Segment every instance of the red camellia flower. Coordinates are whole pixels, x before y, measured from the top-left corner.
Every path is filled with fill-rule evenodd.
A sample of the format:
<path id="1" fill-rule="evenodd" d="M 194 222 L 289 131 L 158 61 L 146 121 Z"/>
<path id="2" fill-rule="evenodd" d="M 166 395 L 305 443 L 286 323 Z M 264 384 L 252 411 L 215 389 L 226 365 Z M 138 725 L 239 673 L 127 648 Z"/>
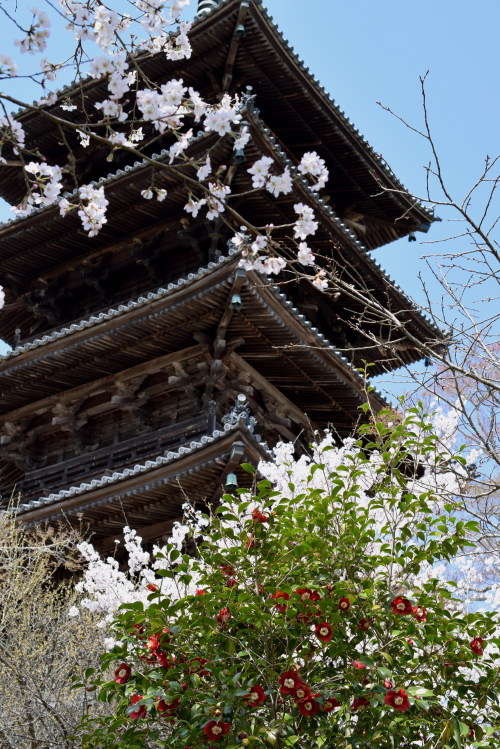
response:
<path id="1" fill-rule="evenodd" d="M 290 597 L 288 593 L 284 592 L 277 591 L 276 593 L 271 595 L 271 599 L 277 599 L 282 598 L 286 601 L 288 601 Z M 278 603 L 277 600 L 275 605 L 277 609 L 281 612 L 285 612 L 287 607 L 286 603 Z"/>
<path id="2" fill-rule="evenodd" d="M 148 590 L 152 592 L 157 592 L 159 591 L 159 587 L 157 585 L 150 583 L 147 587 Z"/>
<path id="3" fill-rule="evenodd" d="M 164 652 L 159 650 L 155 653 L 157 661 L 161 667 L 168 669 L 173 668 L 175 664 L 174 663 L 169 661 L 167 654 Z"/>
<path id="4" fill-rule="evenodd" d="M 202 590 L 203 589 L 198 589 L 197 591 L 196 589 L 195 595 L 198 596 L 202 595 L 206 595 L 206 591 Z"/>
<path id="5" fill-rule="evenodd" d="M 479 637 L 475 637 L 470 643 L 470 647 L 473 652 L 478 655 L 482 655 L 483 653 L 483 648 L 484 642 L 483 638 Z"/>
<path id="6" fill-rule="evenodd" d="M 327 698 L 326 698 L 323 704 L 322 709 L 324 712 L 331 712 L 335 709 L 339 707 L 340 707 L 340 703 L 335 698 L 331 697 Z"/>
<path id="7" fill-rule="evenodd" d="M 228 578 L 226 582 L 226 586 L 230 588 L 238 585 L 238 581 L 237 578 Z"/>
<path id="8" fill-rule="evenodd" d="M 408 599 L 401 597 L 396 597 L 391 603 L 391 608 L 393 613 L 403 616 L 408 615 L 413 613 L 413 608 L 410 601 Z"/>
<path id="9" fill-rule="evenodd" d="M 302 682 L 298 672 L 293 670 L 290 670 L 280 675 L 279 679 L 280 683 L 280 692 L 283 694 L 289 694 L 293 693 Z"/>
<path id="10" fill-rule="evenodd" d="M 370 628 L 370 621 L 365 618 L 363 618 L 359 621 L 359 625 L 358 625 L 361 630 L 365 632 L 369 630 Z"/>
<path id="11" fill-rule="evenodd" d="M 204 664 L 211 663 L 207 659 L 200 657 L 196 657 L 190 662 L 187 670 L 190 675 L 196 673 L 200 676 L 206 676 L 210 674 L 209 670 L 203 668 Z"/>
<path id="12" fill-rule="evenodd" d="M 341 598 L 338 604 L 339 609 L 342 611 L 347 611 L 350 607 L 350 602 L 349 598 L 343 597 L 345 598 Z"/>
<path id="13" fill-rule="evenodd" d="M 219 624 L 223 625 L 221 626 L 227 626 L 226 625 L 228 621 L 231 617 L 231 615 L 227 607 L 224 607 L 217 616 L 217 620 Z"/>
<path id="14" fill-rule="evenodd" d="M 122 663 L 115 672 L 114 681 L 119 684 L 125 684 L 129 680 L 131 673 L 131 668 L 127 663 Z"/>
<path id="15" fill-rule="evenodd" d="M 252 519 L 257 523 L 262 523 L 267 522 L 268 519 L 266 515 L 261 513 L 257 508 L 255 508 L 252 513 Z"/>
<path id="16" fill-rule="evenodd" d="M 310 601 L 313 602 L 321 599 L 321 597 L 317 591 L 313 591 L 307 588 L 305 589 L 298 589 L 294 592 L 299 595 L 302 601 L 306 602 Z"/>
<path id="17" fill-rule="evenodd" d="M 366 666 L 358 660 L 356 660 L 352 662 L 352 666 L 357 669 L 361 670 L 366 668 Z"/>
<path id="18" fill-rule="evenodd" d="M 384 698 L 385 704 L 399 711 L 404 712 L 408 710 L 410 706 L 408 696 L 404 689 L 400 689 L 397 691 L 390 690 Z"/>
<path id="19" fill-rule="evenodd" d="M 172 702 L 168 703 L 163 700 L 159 700 L 157 704 L 157 708 L 159 712 L 164 713 L 169 713 L 174 712 L 179 705 L 180 700 L 179 696 L 172 701 Z"/>
<path id="20" fill-rule="evenodd" d="M 295 701 L 295 702 L 299 702 L 304 699 L 310 696 L 311 694 L 309 687 L 301 682 L 291 693 Z"/>
<path id="21" fill-rule="evenodd" d="M 145 718 L 147 713 L 146 706 L 142 704 L 136 711 L 132 711 L 129 716 L 132 720 L 136 720 L 140 718 Z M 138 695 L 136 694 L 131 697 L 130 705 L 134 705 L 143 699 L 143 695 Z"/>
<path id="22" fill-rule="evenodd" d="M 412 610 L 413 615 L 416 620 L 420 622 L 426 622 L 427 616 L 427 609 L 420 607 L 414 606 Z"/>
<path id="23" fill-rule="evenodd" d="M 249 535 L 246 541 L 245 542 L 245 547 L 251 549 L 255 549 L 257 546 L 257 542 L 256 538 L 252 535 Z"/>
<path id="24" fill-rule="evenodd" d="M 159 639 L 157 635 L 153 635 L 148 638 L 148 643 L 147 641 L 146 646 L 153 654 L 158 649 L 160 644 Z"/>
<path id="25" fill-rule="evenodd" d="M 301 700 L 298 704 L 300 714 L 306 716 L 313 716 L 319 711 L 320 707 L 318 702 L 313 698 L 320 696 L 319 694 L 314 694 L 316 695 L 306 697 L 305 699 Z"/>
<path id="26" fill-rule="evenodd" d="M 226 564 L 223 564 L 219 566 L 224 575 L 230 577 L 235 574 L 234 573 L 234 569 L 230 566 Z"/>
<path id="27" fill-rule="evenodd" d="M 393 685 L 391 681 L 389 679 L 385 679 L 384 683 L 384 687 L 387 689 L 392 689 Z"/>
<path id="28" fill-rule="evenodd" d="M 266 700 L 267 696 L 261 686 L 257 685 L 257 686 L 252 687 L 251 692 L 243 698 L 248 700 L 248 705 L 251 707 L 257 707 L 261 704 Z"/>
<path id="29" fill-rule="evenodd" d="M 351 709 L 360 709 L 369 705 L 369 703 L 367 699 L 363 697 L 359 697 L 354 699 L 352 705 L 351 704 Z"/>
<path id="30" fill-rule="evenodd" d="M 219 740 L 228 733 L 230 725 L 227 722 L 211 720 L 205 725 L 203 730 L 206 737 L 210 740 Z"/>
<path id="31" fill-rule="evenodd" d="M 329 642 L 332 638 L 332 627 L 327 623 L 316 624 L 315 631 L 316 635 L 321 641 L 325 642 Z"/>
<path id="32" fill-rule="evenodd" d="M 470 726 L 469 725 L 469 729 L 468 738 L 470 739 L 474 739 L 475 737 L 475 730 Z"/>

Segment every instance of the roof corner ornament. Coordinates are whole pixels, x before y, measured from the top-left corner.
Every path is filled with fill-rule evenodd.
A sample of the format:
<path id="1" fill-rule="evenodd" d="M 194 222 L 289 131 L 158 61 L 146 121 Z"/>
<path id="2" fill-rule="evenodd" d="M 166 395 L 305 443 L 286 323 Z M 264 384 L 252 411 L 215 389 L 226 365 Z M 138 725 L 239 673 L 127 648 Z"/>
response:
<path id="1" fill-rule="evenodd" d="M 246 395 L 241 393 L 237 396 L 235 404 L 229 413 L 222 417 L 222 421 L 226 428 L 229 429 L 241 423 L 245 425 L 249 432 L 253 433 L 258 421 L 252 416 L 250 410 Z"/>
<path id="2" fill-rule="evenodd" d="M 256 94 L 252 94 L 253 88 L 252 86 L 246 86 L 246 92 L 241 95 L 241 105 L 242 109 L 245 108 L 250 112 L 254 113 L 258 117 L 261 111 L 255 107 Z"/>
<path id="3" fill-rule="evenodd" d="M 196 19 L 200 18 L 210 12 L 219 5 L 219 0 L 198 0 L 198 10 L 196 15 Z"/>

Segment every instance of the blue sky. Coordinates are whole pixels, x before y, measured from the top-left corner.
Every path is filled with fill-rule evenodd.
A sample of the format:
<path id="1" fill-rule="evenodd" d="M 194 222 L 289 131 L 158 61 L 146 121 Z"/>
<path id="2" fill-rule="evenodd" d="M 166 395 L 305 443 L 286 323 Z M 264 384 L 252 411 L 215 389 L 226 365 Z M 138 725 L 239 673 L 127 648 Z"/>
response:
<path id="1" fill-rule="evenodd" d="M 486 155 L 496 155 L 499 148 L 499 77 L 498 30 L 500 26 L 500 3 L 496 0 L 421 0 L 418 4 L 396 0 L 351 0 L 347 3 L 329 0 L 266 0 L 266 6 L 284 35 L 343 110 L 378 152 L 384 156 L 403 183 L 416 192 L 424 190 L 424 165 L 430 160 L 426 144 L 378 106 L 375 101 L 382 101 L 419 128 L 422 124 L 419 76 L 429 71 L 427 90 L 430 119 L 447 178 L 457 197 L 462 195 L 479 173 Z M 421 294 L 417 277 L 420 270 L 426 273 L 425 264 L 419 258 L 433 250 L 428 246 L 402 240 L 374 252 L 374 256 L 398 283 L 418 300 Z M 63 46 L 61 34 L 55 34 L 47 54 L 51 61 L 59 61 L 70 48 L 70 36 Z M 12 48 L 12 31 L 4 21 L 0 26 L 0 49 L 8 54 Z M 427 239 L 442 238 L 451 226 L 444 221 L 433 226 Z M 0 221 L 12 216 L 6 205 L 0 205 Z M 31 68 L 35 60 L 26 56 L 23 63 Z M 38 0 L 38 6 L 47 10 L 42 0 Z"/>

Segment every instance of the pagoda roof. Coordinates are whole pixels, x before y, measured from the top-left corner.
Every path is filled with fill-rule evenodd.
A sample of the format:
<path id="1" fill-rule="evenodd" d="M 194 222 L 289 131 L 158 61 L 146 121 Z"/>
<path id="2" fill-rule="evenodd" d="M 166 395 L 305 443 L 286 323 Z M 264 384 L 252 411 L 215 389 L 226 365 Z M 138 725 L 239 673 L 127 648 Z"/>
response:
<path id="1" fill-rule="evenodd" d="M 17 420 L 46 409 L 40 398 L 54 399 L 86 384 L 92 389 L 98 360 L 98 370 L 103 376 L 117 374 L 126 368 L 172 352 L 188 350 L 196 341 L 192 335 L 201 329 L 199 321 L 203 321 L 206 331 L 216 328 L 231 289 L 240 254 L 234 249 L 218 262 L 153 293 L 86 319 L 24 345 L 0 361 L 0 388 L 3 415 L 0 422 Z M 326 427 L 330 414 L 335 410 L 339 431 L 351 429 L 353 415 L 366 398 L 362 378 L 353 366 L 271 281 L 251 271 L 240 292 L 243 304 L 242 311 L 234 315 L 227 332 L 228 338 L 244 340 L 238 352 L 246 360 L 255 360 L 258 371 L 283 393 L 301 391 L 292 400 L 317 423 Z M 371 396 L 378 410 L 386 405 L 382 394 L 374 392 Z"/>
<path id="2" fill-rule="evenodd" d="M 181 506 L 193 491 L 198 502 L 205 500 L 211 501 L 215 494 L 220 495 L 221 480 L 236 444 L 240 449 L 231 464 L 231 470 L 238 475 L 240 487 L 248 484 L 248 476 L 239 466 L 245 454 L 247 460 L 256 464 L 261 460 L 272 460 L 272 455 L 259 437 L 246 427 L 243 418 L 233 424 L 226 424 L 223 430 L 216 430 L 210 435 L 180 446 L 177 450 L 167 452 L 130 468 L 104 475 L 18 506 L 17 513 L 27 523 L 54 520 L 63 516 L 72 520 L 83 509 L 91 532 L 102 538 L 113 531 L 113 517 L 115 517 L 116 531 L 120 534 L 124 521 L 124 514 L 131 523 L 145 510 L 148 524 L 182 516 Z"/>
<path id="3" fill-rule="evenodd" d="M 79 228 L 79 219 L 74 211 L 65 217 L 59 215 L 57 205 L 41 208 L 29 216 L 0 226 L 0 261 L 2 273 L 17 277 L 28 274 L 35 283 L 41 277 L 57 276 L 104 252 L 115 252 L 135 238 L 162 229 L 175 229 L 179 228 L 186 192 L 168 172 L 158 172 L 156 179 L 157 185 L 168 189 L 166 202 L 144 201 L 139 192 L 149 185 L 149 163 L 144 159 L 102 178 L 93 184 L 109 186 L 106 193 L 110 202 L 108 220 L 98 236 L 91 239 Z M 411 320 L 416 334 L 424 339 L 441 339 L 442 333 L 414 305 L 371 256 L 356 236 L 334 212 L 326 201 L 314 192 L 262 122 L 250 112 L 245 112 L 251 124 L 252 141 L 246 150 L 252 158 L 259 158 L 262 153 L 270 154 L 282 168 L 288 167 L 296 179 L 293 194 L 276 199 L 266 192 L 249 197 L 242 209 L 244 215 L 258 216 L 261 223 L 290 223 L 295 217 L 293 206 L 298 198 L 312 205 L 320 219 L 320 231 L 309 242 L 320 255 L 331 253 L 332 238 L 340 244 L 345 262 L 360 269 L 384 298 L 389 294 L 393 308 L 404 312 Z M 151 298 L 150 294 L 53 331 L 29 341 L 0 358 L 0 373 L 4 361 L 77 332 L 82 326 L 89 327 L 124 313 L 126 308 L 146 303 Z M 203 134 L 193 139 L 189 149 L 190 154 L 203 155 L 209 147 L 218 149 L 221 157 L 230 158 L 232 146 L 228 138 L 217 141 L 213 134 Z M 4 325 L 9 331 L 18 325 L 19 314 L 7 304 L 0 322 L 0 336 Z M 249 187 L 249 177 L 245 167 L 236 169 L 234 180 L 235 192 L 244 192 Z M 156 156 L 161 163 L 168 160 L 168 151 L 164 150 Z M 194 275 L 188 273 L 176 283 L 184 284 Z M 416 353 L 405 352 L 408 363 L 415 360 Z"/>
<path id="4" fill-rule="evenodd" d="M 209 100 L 215 100 L 224 80 L 232 94 L 251 83 L 264 119 L 287 156 L 296 164 L 306 150 L 315 149 L 325 160 L 330 172 L 330 180 L 323 195 L 328 198 L 339 216 L 349 222 L 355 215 L 354 227 L 362 228 L 364 244 L 371 250 L 417 229 L 426 231 L 434 218 L 432 212 L 404 196 L 404 189 L 384 160 L 361 135 L 292 50 L 258 0 L 226 0 L 194 23 L 191 34 L 193 53 L 189 60 L 170 62 L 163 55 L 138 55 L 137 60 L 150 78 L 160 84 L 173 77 L 183 77 L 186 84 L 194 86 Z M 28 146 L 32 140 L 48 157 L 57 160 L 61 153 L 57 128 L 36 111 L 24 110 L 16 115 L 26 129 Z M 105 156 L 98 150 L 79 148 L 75 137 L 75 152 L 82 179 L 100 178 L 107 170 Z M 24 183 L 18 169 L 4 166 L 0 172 L 0 195 L 10 202 L 18 202 L 24 195 Z M 90 106 L 106 97 L 106 81 L 87 79 L 81 86 Z M 238 40 L 235 36 L 235 24 L 243 18 L 247 36 Z M 132 155 L 120 152 L 123 164 L 131 165 Z M 62 91 L 59 102 L 72 93 L 70 89 Z M 381 194 L 380 184 L 396 192 Z M 48 109 L 58 115 L 59 103 Z M 75 113 L 64 113 L 68 117 L 75 117 Z"/>

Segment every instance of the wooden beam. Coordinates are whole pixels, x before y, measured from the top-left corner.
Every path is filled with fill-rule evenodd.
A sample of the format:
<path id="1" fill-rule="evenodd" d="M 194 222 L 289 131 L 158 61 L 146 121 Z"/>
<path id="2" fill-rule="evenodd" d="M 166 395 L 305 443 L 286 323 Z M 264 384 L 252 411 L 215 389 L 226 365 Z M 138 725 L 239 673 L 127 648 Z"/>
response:
<path id="1" fill-rule="evenodd" d="M 55 394 L 39 401 L 32 403 L 0 416 L 0 425 L 8 421 L 17 421 L 27 416 L 38 415 L 52 408 L 59 403 L 65 403 L 86 398 L 104 391 L 115 384 L 117 379 L 124 382 L 128 381 L 140 376 L 154 373 L 177 362 L 186 361 L 193 358 L 200 358 L 204 357 L 202 348 L 199 344 L 143 363 L 117 373 L 79 386 L 70 390 Z"/>
<path id="2" fill-rule="evenodd" d="M 234 32 L 224 70 L 222 82 L 222 91 L 224 92 L 228 91 L 232 81 L 234 64 L 241 39 L 237 34 L 237 30 L 240 25 L 243 25 L 250 5 L 250 0 L 242 0 L 239 10 L 237 18 Z"/>
<path id="3" fill-rule="evenodd" d="M 102 247 L 89 253 L 77 256 L 71 260 L 56 266 L 46 273 L 35 277 L 29 278 L 26 283 L 26 287 L 31 287 L 40 279 L 44 279 L 55 278 L 65 272 L 73 270 L 87 261 L 88 262 L 107 253 L 114 254 L 119 251 L 133 245 L 134 240 L 141 240 L 148 237 L 156 232 L 165 230 L 180 223 L 180 219 L 185 217 L 185 213 L 180 213 L 168 219 L 149 225 L 145 229 L 135 232 L 127 238 L 113 244 Z"/>
<path id="4" fill-rule="evenodd" d="M 303 427 L 308 431 L 318 429 L 317 425 L 309 420 L 307 416 L 270 382 L 239 355 L 234 352 L 230 354 L 229 359 L 238 370 L 248 374 L 256 389 L 265 392 L 288 411 L 292 419 Z"/>

